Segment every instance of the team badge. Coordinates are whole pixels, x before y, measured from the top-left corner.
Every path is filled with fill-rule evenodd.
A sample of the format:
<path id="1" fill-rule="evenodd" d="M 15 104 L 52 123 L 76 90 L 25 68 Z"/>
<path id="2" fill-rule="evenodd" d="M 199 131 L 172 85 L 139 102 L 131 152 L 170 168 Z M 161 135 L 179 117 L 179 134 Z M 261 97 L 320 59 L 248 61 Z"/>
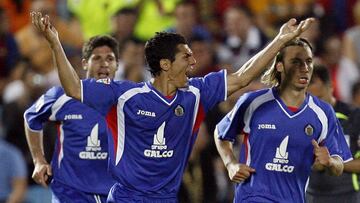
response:
<path id="1" fill-rule="evenodd" d="M 174 111 L 175 115 L 178 116 L 182 116 L 184 113 L 184 109 L 181 105 L 177 105 L 177 106 Z"/>
<path id="2" fill-rule="evenodd" d="M 305 131 L 306 135 L 310 136 L 313 135 L 313 131 L 314 131 L 313 127 L 309 124 L 305 127 Z"/>

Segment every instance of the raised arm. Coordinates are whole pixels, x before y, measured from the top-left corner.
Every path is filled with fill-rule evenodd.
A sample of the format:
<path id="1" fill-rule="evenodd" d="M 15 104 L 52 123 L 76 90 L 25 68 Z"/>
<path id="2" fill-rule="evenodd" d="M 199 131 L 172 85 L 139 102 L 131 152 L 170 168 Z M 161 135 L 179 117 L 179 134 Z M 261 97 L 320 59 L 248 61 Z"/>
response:
<path id="1" fill-rule="evenodd" d="M 227 92 L 228 96 L 240 89 L 246 86 L 253 80 L 259 76 L 268 66 L 272 62 L 276 55 L 280 50 L 285 43 L 293 39 L 309 28 L 310 24 L 314 21 L 314 18 L 309 18 L 296 25 L 296 19 L 291 19 L 281 27 L 279 32 L 277 36 L 262 50 L 254 56 L 248 61 L 236 72 L 227 76 Z"/>
<path id="2" fill-rule="evenodd" d="M 59 75 L 60 81 L 67 95 L 76 99 L 81 100 L 81 89 L 80 80 L 76 72 L 68 60 L 66 56 L 62 46 L 59 39 L 57 30 L 51 25 L 50 20 L 47 14 L 44 18 L 40 12 L 31 12 L 30 15 L 31 15 L 32 23 L 39 33 L 41 33 L 49 43 L 53 56 Z"/>

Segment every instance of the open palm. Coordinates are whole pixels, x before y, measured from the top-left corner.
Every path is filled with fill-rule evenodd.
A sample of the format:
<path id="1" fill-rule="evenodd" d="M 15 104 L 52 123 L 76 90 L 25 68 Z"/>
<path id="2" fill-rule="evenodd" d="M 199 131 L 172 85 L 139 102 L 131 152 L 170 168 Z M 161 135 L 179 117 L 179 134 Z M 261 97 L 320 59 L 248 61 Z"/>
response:
<path id="1" fill-rule="evenodd" d="M 51 46 L 55 42 L 59 40 L 58 35 L 58 33 L 54 26 L 51 25 L 49 16 L 47 15 L 46 15 L 43 17 L 42 13 L 38 12 L 31 12 L 30 15 L 31 15 L 32 23 L 37 30 L 43 35 L 50 44 Z"/>
<path id="2" fill-rule="evenodd" d="M 277 34 L 277 37 L 283 41 L 287 42 L 296 37 L 297 37 L 306 30 L 310 27 L 311 23 L 315 21 L 315 19 L 313 18 L 307 18 L 307 19 L 302 21 L 298 24 L 296 24 L 297 20 L 293 18 L 281 26 L 278 36 Z"/>

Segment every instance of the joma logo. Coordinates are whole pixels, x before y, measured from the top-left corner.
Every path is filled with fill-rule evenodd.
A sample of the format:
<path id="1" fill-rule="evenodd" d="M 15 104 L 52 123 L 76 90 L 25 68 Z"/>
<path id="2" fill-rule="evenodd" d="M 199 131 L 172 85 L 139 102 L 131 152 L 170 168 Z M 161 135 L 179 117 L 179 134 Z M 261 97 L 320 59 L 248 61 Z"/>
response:
<path id="1" fill-rule="evenodd" d="M 276 126 L 273 124 L 258 124 L 258 129 L 276 129 Z"/>
<path id="2" fill-rule="evenodd" d="M 156 117 L 156 114 L 153 112 L 142 110 L 138 110 L 137 115 L 147 116 L 152 117 Z"/>

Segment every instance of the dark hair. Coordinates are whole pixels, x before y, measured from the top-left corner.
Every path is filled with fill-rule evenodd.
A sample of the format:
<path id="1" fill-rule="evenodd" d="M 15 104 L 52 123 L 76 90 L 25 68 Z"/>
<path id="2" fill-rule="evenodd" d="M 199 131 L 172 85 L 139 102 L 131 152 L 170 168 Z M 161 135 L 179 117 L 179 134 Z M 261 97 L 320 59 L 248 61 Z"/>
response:
<path id="1" fill-rule="evenodd" d="M 122 8 L 116 11 L 114 15 L 112 16 L 115 17 L 121 15 L 133 15 L 137 16 L 138 15 L 138 11 L 134 8 L 133 8 L 126 7 Z"/>
<path id="2" fill-rule="evenodd" d="M 314 77 L 315 78 L 319 78 L 324 84 L 331 84 L 331 80 L 329 71 L 327 67 L 325 65 L 321 64 L 315 64 L 314 67 L 312 77 L 312 81 Z"/>
<path id="3" fill-rule="evenodd" d="M 284 62 L 283 61 L 286 51 L 285 51 L 287 47 L 292 46 L 309 47 L 311 51 L 312 50 L 312 46 L 311 46 L 310 42 L 303 38 L 296 38 L 286 43 L 282 48 L 277 54 L 275 60 L 273 64 L 263 75 L 261 80 L 264 84 L 272 86 L 276 86 L 280 84 L 281 82 L 281 73 L 276 70 L 276 67 L 277 63 L 282 62 Z"/>
<path id="4" fill-rule="evenodd" d="M 156 32 L 155 36 L 148 40 L 145 45 L 145 57 L 147 62 L 149 66 L 149 71 L 151 72 L 152 76 L 156 76 L 160 74 L 161 71 L 160 62 L 161 59 L 169 59 L 172 63 L 175 59 L 175 56 L 178 51 L 176 47 L 180 44 L 187 44 L 187 43 L 184 37 L 179 34 L 174 33 L 162 32 Z"/>
<path id="5" fill-rule="evenodd" d="M 119 60 L 119 45 L 116 39 L 108 35 L 99 35 L 92 37 L 83 45 L 82 54 L 82 58 L 86 60 L 88 60 L 90 57 L 94 49 L 98 47 L 104 46 L 108 46 L 114 53 L 116 60 Z"/>

